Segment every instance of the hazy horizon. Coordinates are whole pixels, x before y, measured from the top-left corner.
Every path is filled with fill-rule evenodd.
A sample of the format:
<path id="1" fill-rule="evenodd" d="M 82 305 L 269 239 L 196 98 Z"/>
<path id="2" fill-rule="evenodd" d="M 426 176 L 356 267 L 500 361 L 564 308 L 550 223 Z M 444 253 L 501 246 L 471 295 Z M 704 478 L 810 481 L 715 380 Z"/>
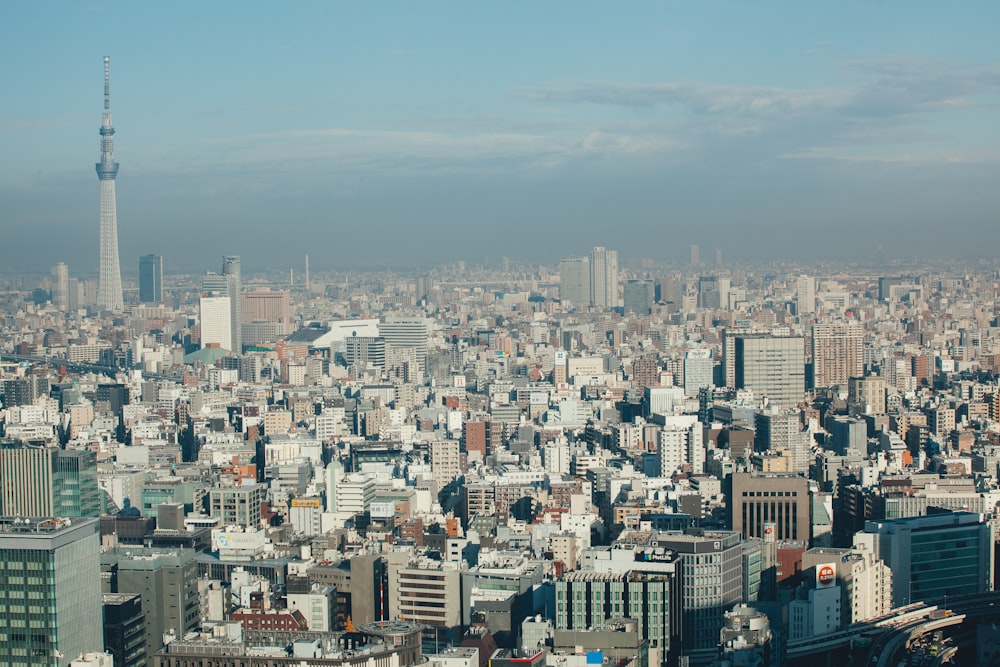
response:
<path id="1" fill-rule="evenodd" d="M 97 271 L 98 161 L 104 55 L 110 55 L 121 270 L 131 276 L 140 255 L 154 252 L 179 271 L 217 270 L 221 254 L 240 254 L 248 267 L 301 266 L 305 252 L 314 271 L 379 266 L 417 267 L 501 257 L 548 264 L 598 245 L 616 248 L 623 258 L 684 261 L 693 242 L 710 263 L 718 246 L 728 261 L 840 259 L 886 257 L 996 257 L 1000 140 L 993 120 L 1000 90 L 1000 49 L 992 32 L 1000 11 L 994 3 L 841 3 L 828 7 L 789 2 L 567 2 L 491 5 L 455 3 L 302 3 L 286 7 L 238 3 L 88 6 L 65 2 L 3 6 L 0 134 L 4 160 L 0 169 L 0 263 L 5 271 L 37 271 L 63 260 L 74 274 Z"/>

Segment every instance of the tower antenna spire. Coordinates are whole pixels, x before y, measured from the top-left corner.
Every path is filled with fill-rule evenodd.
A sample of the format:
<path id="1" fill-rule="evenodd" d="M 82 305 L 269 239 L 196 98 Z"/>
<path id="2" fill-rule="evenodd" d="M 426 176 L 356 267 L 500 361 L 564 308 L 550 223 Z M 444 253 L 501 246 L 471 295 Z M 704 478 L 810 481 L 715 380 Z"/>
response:
<path id="1" fill-rule="evenodd" d="M 100 268 L 98 288 L 98 305 L 103 309 L 120 313 L 124 308 L 120 273 L 115 188 L 115 181 L 119 165 L 114 161 L 113 138 L 115 131 L 112 125 L 110 105 L 109 65 L 111 57 L 104 56 L 104 109 L 99 133 L 101 138 L 101 161 L 96 164 L 96 169 L 101 185 L 100 208 Z"/>
<path id="2" fill-rule="evenodd" d="M 110 95 L 109 72 L 110 56 L 104 56 L 104 110 L 110 110 Z"/>

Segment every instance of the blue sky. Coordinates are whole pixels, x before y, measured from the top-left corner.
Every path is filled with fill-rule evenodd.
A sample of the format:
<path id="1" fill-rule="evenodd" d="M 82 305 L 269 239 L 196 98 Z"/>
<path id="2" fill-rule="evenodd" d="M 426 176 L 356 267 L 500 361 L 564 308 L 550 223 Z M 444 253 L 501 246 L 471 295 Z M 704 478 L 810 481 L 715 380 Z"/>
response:
<path id="1" fill-rule="evenodd" d="M 878 244 L 892 257 L 996 255 L 997 240 L 1000 74 L 997 2 L 701 2 L 422 2 L 0 3 L 0 206 L 0 269 L 27 270 L 66 260 L 73 274 L 97 270 L 98 181 L 94 172 L 102 101 L 102 56 L 111 55 L 122 273 L 133 274 L 139 254 L 158 251 L 175 270 L 214 268 L 222 254 L 240 253 L 248 267 L 299 265 L 308 250 L 313 268 L 429 265 L 460 259 L 473 263 L 502 256 L 548 263 L 598 245 L 618 248 L 622 256 L 682 260 L 692 242 L 735 259 L 872 257 Z"/>

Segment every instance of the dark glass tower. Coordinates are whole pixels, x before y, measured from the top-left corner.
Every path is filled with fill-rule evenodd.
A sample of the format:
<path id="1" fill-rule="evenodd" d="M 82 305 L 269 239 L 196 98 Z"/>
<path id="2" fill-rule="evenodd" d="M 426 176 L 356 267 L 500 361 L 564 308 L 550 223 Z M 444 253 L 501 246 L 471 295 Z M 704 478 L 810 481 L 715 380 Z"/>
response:
<path id="1" fill-rule="evenodd" d="M 139 298 L 141 303 L 163 303 L 162 286 L 163 264 L 162 256 L 153 254 L 140 256 L 139 265 Z"/>

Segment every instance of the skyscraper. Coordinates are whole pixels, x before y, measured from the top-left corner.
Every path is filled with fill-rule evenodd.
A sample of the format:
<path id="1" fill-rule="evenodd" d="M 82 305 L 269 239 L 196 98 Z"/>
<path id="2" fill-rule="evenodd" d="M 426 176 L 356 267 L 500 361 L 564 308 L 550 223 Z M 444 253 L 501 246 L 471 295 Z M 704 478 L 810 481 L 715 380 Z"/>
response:
<path id="1" fill-rule="evenodd" d="M 796 310 L 798 315 L 814 313 L 816 309 L 815 281 L 811 276 L 803 275 L 797 279 Z"/>
<path id="2" fill-rule="evenodd" d="M 73 520 L 40 518 L 27 519 L 4 517 L 0 519 L 0 583 L 4 604 L 0 606 L 0 632 L 4 633 L 0 646 L 0 665 L 53 665 L 65 667 L 80 653 L 103 650 L 101 587 L 98 524 L 96 519 Z"/>
<path id="3" fill-rule="evenodd" d="M 230 349 L 233 343 L 231 325 L 231 304 L 228 296 L 202 296 L 200 300 L 200 308 L 201 346 L 204 349 L 212 344 L 216 344 L 223 349 Z"/>
<path id="4" fill-rule="evenodd" d="M 588 257 L 572 257 L 561 260 L 560 265 L 560 299 L 564 302 L 569 302 L 580 309 L 590 304 L 590 270 Z"/>
<path id="5" fill-rule="evenodd" d="M 598 308 L 612 308 L 617 305 L 618 297 L 618 258 L 616 250 L 608 250 L 603 247 L 595 247 L 590 256 L 591 293 L 590 297 L 591 305 Z"/>
<path id="6" fill-rule="evenodd" d="M 141 303 L 163 303 L 162 288 L 163 262 L 161 255 L 149 254 L 140 257 L 139 264 L 139 298 Z"/>
<path id="7" fill-rule="evenodd" d="M 632 312 L 643 315 L 650 314 L 654 300 L 654 284 L 652 280 L 629 280 L 624 283 L 623 292 L 623 297 L 624 313 Z"/>
<path id="8" fill-rule="evenodd" d="M 770 406 L 776 408 L 793 408 L 803 399 L 805 388 L 804 342 L 803 337 L 783 337 L 745 334 L 735 336 L 734 356 L 735 388 L 753 390 L 754 400 L 767 399 Z"/>
<path id="9" fill-rule="evenodd" d="M 242 354 L 242 301 L 241 260 L 240 256 L 223 256 L 222 274 L 226 277 L 228 289 L 228 295 L 230 299 L 232 343 L 231 351 L 237 355 Z"/>
<path id="10" fill-rule="evenodd" d="M 59 262 L 51 268 L 51 300 L 52 304 L 57 310 L 64 311 L 68 309 L 69 305 L 69 283 L 68 268 L 65 263 Z"/>
<path id="11" fill-rule="evenodd" d="M 814 387 L 825 388 L 837 385 L 846 385 L 851 377 L 862 377 L 864 369 L 864 331 L 861 322 L 835 322 L 837 323 L 815 324 L 812 329 L 814 376 Z"/>
<path id="12" fill-rule="evenodd" d="M 119 259 L 116 207 L 115 180 L 120 165 L 114 161 L 113 148 L 113 130 L 110 107 L 109 69 L 110 57 L 104 56 L 104 107 L 102 125 L 99 132 L 101 137 L 101 161 L 95 165 L 101 183 L 100 206 L 100 252 L 98 294 L 97 304 L 99 308 L 118 312 L 124 309 Z"/>
<path id="13" fill-rule="evenodd" d="M 98 486 L 96 456 L 93 452 L 14 444 L 0 448 L 0 516 L 24 516 L 97 517 L 100 512 L 100 491 Z"/>

